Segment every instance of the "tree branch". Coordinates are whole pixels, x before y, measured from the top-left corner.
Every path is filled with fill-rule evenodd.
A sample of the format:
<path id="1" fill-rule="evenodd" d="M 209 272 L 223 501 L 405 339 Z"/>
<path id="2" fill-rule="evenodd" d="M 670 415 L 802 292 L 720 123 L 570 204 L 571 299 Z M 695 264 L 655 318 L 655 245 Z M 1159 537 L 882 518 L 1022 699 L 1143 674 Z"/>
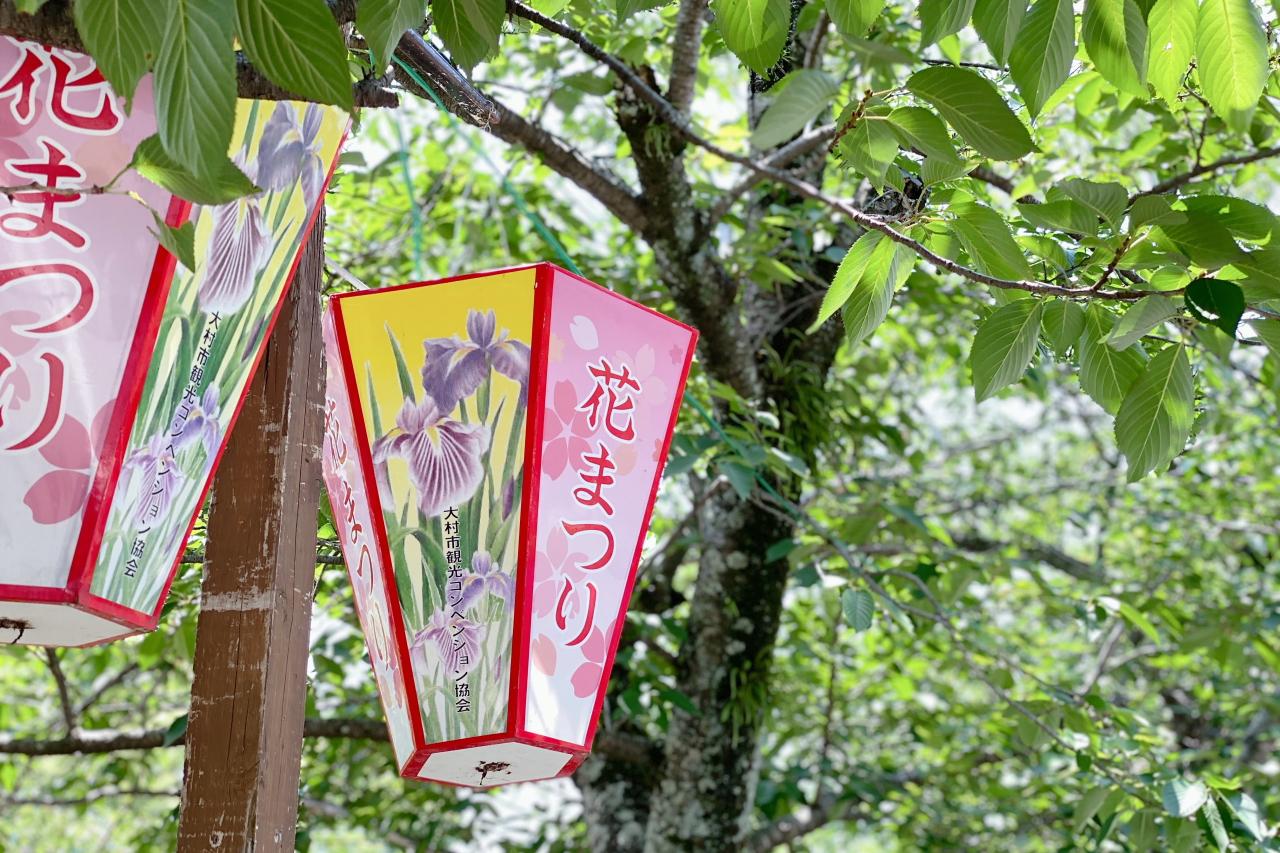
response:
<path id="1" fill-rule="evenodd" d="M 47 665 L 55 681 L 62 713 L 68 737 L 72 735 L 76 728 L 76 715 L 74 710 L 66 677 L 61 667 L 57 652 L 54 648 L 45 647 L 44 651 Z"/>
<path id="2" fill-rule="evenodd" d="M 681 0 L 673 40 L 673 55 L 669 74 L 668 97 L 673 106 L 681 112 L 688 113 L 695 94 L 702 37 L 707 11 L 707 0 Z"/>
<path id="3" fill-rule="evenodd" d="M 1280 156 L 1280 146 L 1274 146 L 1247 154 L 1231 156 L 1206 164 L 1202 164 L 1187 172 L 1164 180 L 1147 189 L 1137 193 L 1128 200 L 1130 205 L 1138 197 L 1161 194 L 1179 188 L 1204 175 L 1227 167 L 1246 164 L 1273 157 Z"/>

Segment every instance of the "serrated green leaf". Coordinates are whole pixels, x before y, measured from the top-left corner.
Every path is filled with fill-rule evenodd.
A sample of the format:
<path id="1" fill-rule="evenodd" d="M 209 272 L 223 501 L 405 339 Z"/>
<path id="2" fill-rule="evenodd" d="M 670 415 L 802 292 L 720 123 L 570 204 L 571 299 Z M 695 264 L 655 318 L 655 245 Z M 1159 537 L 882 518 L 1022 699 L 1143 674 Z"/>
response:
<path id="1" fill-rule="evenodd" d="M 888 123 L 897 134 L 904 147 L 914 148 L 922 154 L 934 158 L 940 162 L 962 164 L 945 125 L 934 113 L 922 107 L 905 106 L 896 108 L 888 114 Z"/>
<path id="2" fill-rule="evenodd" d="M 1067 196 L 1088 208 L 1105 221 L 1114 229 L 1118 229 L 1127 203 L 1127 193 L 1120 184 L 1112 182 L 1100 183 L 1079 179 L 1070 179 L 1057 185 L 1058 189 Z"/>
<path id="3" fill-rule="evenodd" d="M 162 742 L 163 746 L 170 746 L 176 744 L 184 738 L 187 731 L 189 719 L 187 713 L 175 718 L 167 729 L 163 737 Z"/>
<path id="4" fill-rule="evenodd" d="M 1192 782 L 1179 779 L 1167 782 L 1162 789 L 1162 802 L 1167 812 L 1176 817 L 1185 818 L 1193 816 L 1207 800 L 1209 796 L 1208 788 L 1201 782 Z"/>
<path id="5" fill-rule="evenodd" d="M 969 174 L 972 168 L 971 164 L 960 160 L 927 156 L 923 162 L 920 171 L 920 178 L 926 186 L 931 186 L 942 182 L 954 180 Z"/>
<path id="6" fill-rule="evenodd" d="M 1270 243 L 1273 236 L 1280 232 L 1280 220 L 1265 206 L 1239 198 L 1215 194 L 1203 194 L 1182 198 L 1182 205 L 1195 216 L 1213 220 L 1227 229 L 1233 237 L 1255 243 Z"/>
<path id="7" fill-rule="evenodd" d="M 1080 345 L 1080 381 L 1082 390 L 1107 411 L 1113 414 L 1117 411 L 1129 389 L 1142 373 L 1144 361 L 1141 351 L 1136 345 L 1118 352 L 1106 344 L 1105 340 L 1112 327 L 1112 316 L 1099 306 L 1093 305 L 1085 311 L 1085 328 Z"/>
<path id="8" fill-rule="evenodd" d="M 790 26 L 790 6 L 787 0 L 714 0 L 712 7 L 720 33 L 729 49 L 751 70 L 763 75 L 779 60 L 786 43 Z"/>
<path id="9" fill-rule="evenodd" d="M 860 37 L 866 33 L 870 25 L 885 7 L 885 0 L 826 0 L 825 7 L 829 16 L 839 32 L 847 36 Z"/>
<path id="10" fill-rule="evenodd" d="M 751 137 L 753 147 L 763 149 L 772 147 L 786 141 L 801 131 L 811 121 L 817 117 L 828 107 L 838 91 L 838 84 L 828 75 L 815 69 L 799 69 L 787 75 L 775 89 L 776 93 L 771 103 L 761 116 Z"/>
<path id="11" fill-rule="evenodd" d="M 156 226 L 152 233 L 156 235 L 162 246 L 168 251 L 188 270 L 195 271 L 195 257 L 194 240 L 195 234 L 194 223 L 189 221 L 178 227 L 168 226 L 160 215 L 152 211 L 153 218 Z"/>
<path id="12" fill-rule="evenodd" d="M 885 236 L 880 232 L 868 230 L 860 236 L 846 253 L 837 269 L 832 282 L 821 304 L 817 318 L 808 330 L 812 332 L 844 306 L 854 288 L 860 280 L 874 249 Z"/>
<path id="13" fill-rule="evenodd" d="M 1144 99 L 1148 94 L 1145 84 L 1148 36 L 1147 25 L 1143 12 L 1136 0 L 1086 0 L 1082 18 L 1081 37 L 1089 57 L 1102 77 L 1121 91 Z"/>
<path id="14" fill-rule="evenodd" d="M 1044 304 L 1037 299 L 1018 299 L 996 310 L 979 327 L 969 356 L 977 402 L 983 401 L 1002 388 L 1020 380 L 1034 355 Z"/>
<path id="15" fill-rule="evenodd" d="M 865 590 L 846 588 L 841 594 L 841 601 L 845 619 L 855 632 L 862 632 L 867 630 L 873 625 L 875 610 L 875 602 L 871 593 Z"/>
<path id="16" fill-rule="evenodd" d="M 1017 244 L 1007 223 L 1002 216 L 989 207 L 976 202 L 969 202 L 952 208 L 953 215 L 952 228 L 976 266 L 982 271 L 990 275 L 1008 279 L 1023 280 L 1031 278 L 1031 270 L 1021 247 Z"/>
<path id="17" fill-rule="evenodd" d="M 1280 359 L 1280 320 L 1275 319 L 1251 320 L 1251 326 L 1258 337 L 1276 359 Z"/>
<path id="18" fill-rule="evenodd" d="M 1242 260 L 1243 253 L 1235 242 L 1230 230 L 1214 215 L 1200 211 L 1186 210 L 1182 221 L 1168 221 L 1161 223 L 1160 230 L 1185 254 L 1197 265 L 1206 269 L 1213 269 Z"/>
<path id="19" fill-rule="evenodd" d="M 247 56 L 268 78 L 290 92 L 312 101 L 336 105 L 350 112 L 353 107 L 353 97 L 344 39 L 324 0 L 235 0 L 237 19 L 237 34 Z"/>
<path id="20" fill-rule="evenodd" d="M 1115 430 L 1117 445 L 1128 461 L 1128 481 L 1133 482 L 1171 461 L 1184 447 L 1193 423 L 1193 385 L 1190 367 L 1182 344 L 1167 348 L 1152 358 L 1139 378 L 1125 396 L 1116 417 Z"/>
<path id="21" fill-rule="evenodd" d="M 1198 14 L 1196 43 L 1197 71 L 1203 94 L 1214 110 L 1236 133 L 1243 134 L 1248 130 L 1255 109 L 1266 84 L 1269 71 L 1267 41 L 1257 10 L 1251 0 L 1203 0 Z"/>
<path id="22" fill-rule="evenodd" d="M 1053 351 L 1060 357 L 1065 356 L 1070 349 L 1077 344 L 1084 329 L 1085 318 L 1083 309 L 1072 301 L 1056 298 L 1045 307 L 1042 323 L 1042 333 Z"/>
<path id="23" fill-rule="evenodd" d="M 931 45 L 944 37 L 957 32 L 967 25 L 973 13 L 975 0 L 921 0 L 917 11 L 921 21 L 921 48 Z"/>
<path id="24" fill-rule="evenodd" d="M 1152 195 L 1137 197 L 1129 209 L 1129 230 L 1133 232 L 1141 228 L 1166 222 L 1176 224 L 1185 220 L 1185 213 L 1173 210 L 1168 199 L 1163 196 Z"/>
<path id="25" fill-rule="evenodd" d="M 1018 203 L 1016 207 L 1025 219 L 1033 226 L 1047 230 L 1062 231 L 1074 234 L 1096 235 L 1099 226 L 1097 214 L 1075 200 L 1063 198 L 1038 204 L 1034 203 Z"/>
<path id="26" fill-rule="evenodd" d="M 1123 350 L 1133 345 L 1160 324 L 1173 317 L 1178 313 L 1178 303 L 1171 297 L 1154 295 L 1142 298 L 1132 305 L 1115 324 L 1107 338 L 1107 343 L 1112 349 Z"/>
<path id="27" fill-rule="evenodd" d="M 168 7 L 168 21 L 154 73 L 155 103 L 159 137 L 167 154 L 187 171 L 201 178 L 211 177 L 221 170 L 230 145 L 234 121 L 237 85 L 233 43 L 234 8 L 223 0 L 175 0 Z"/>
<path id="28" fill-rule="evenodd" d="M 1209 828 L 1209 835 L 1214 844 L 1219 851 L 1229 850 L 1230 844 L 1228 835 L 1218 808 L 1213 798 L 1209 796 L 1202 807 L 1201 811 Z"/>
<path id="29" fill-rule="evenodd" d="M 852 168 L 867 178 L 879 192 L 885 184 L 887 174 L 898 152 L 897 136 L 883 116 L 864 116 L 841 137 L 838 149 Z"/>
<path id="30" fill-rule="evenodd" d="M 1182 82 L 1194 54 L 1198 13 L 1196 0 L 1156 0 L 1148 15 L 1148 64 L 1147 77 L 1157 94 L 1169 105 L 1175 104 L 1182 89 Z"/>
<path id="31" fill-rule="evenodd" d="M 876 232 L 878 237 L 871 249 L 866 265 L 849 298 L 843 306 L 842 316 L 850 346 L 855 346 L 871 334 L 884 320 L 892 303 L 893 295 L 910 274 L 915 262 L 915 254 L 909 249 Z"/>
<path id="32" fill-rule="evenodd" d="M 848 36 L 845 41 L 863 64 L 869 67 L 903 65 L 910 65 L 916 62 L 915 57 L 906 51 L 881 41 L 876 41 Z"/>
<path id="33" fill-rule="evenodd" d="M 394 50 L 403 34 L 407 29 L 421 25 L 426 15 L 426 0 L 361 0 L 356 9 L 356 26 L 365 39 L 375 73 L 381 73 L 391 63 Z"/>
<path id="34" fill-rule="evenodd" d="M 962 68 L 939 66 L 925 69 L 914 74 L 907 82 L 908 89 L 916 96 L 931 104 L 968 144 L 985 156 L 1001 160 L 1016 159 L 1036 150 L 1028 131 L 1004 102 L 993 84 L 973 71 Z"/>
<path id="35" fill-rule="evenodd" d="M 469 69 L 481 61 L 496 53 L 506 8 L 504 0 L 431 0 L 431 8 L 434 18 L 434 26 L 452 57 L 461 67 Z"/>
<path id="36" fill-rule="evenodd" d="M 1047 100 L 1068 78 L 1075 51 L 1075 18 L 1071 0 L 1036 0 L 1025 19 L 1009 58 L 1010 73 L 1024 99 L 1030 115 L 1035 118 Z"/>
<path id="37" fill-rule="evenodd" d="M 159 55 L 166 24 L 163 7 L 152 0 L 79 0 L 72 7 L 77 30 L 101 72 L 117 95 L 124 98 L 129 107 L 138 83 Z"/>
<path id="38" fill-rule="evenodd" d="M 1211 323 L 1233 339 L 1246 306 L 1244 295 L 1240 287 L 1232 282 L 1213 279 L 1198 279 L 1189 284 L 1184 294 L 1186 304 L 1191 313 L 1203 322 Z"/>
<path id="39" fill-rule="evenodd" d="M 168 156 L 157 135 L 143 139 L 135 150 L 131 167 L 145 178 L 178 196 L 196 204 L 209 205 L 222 204 L 260 191 L 224 153 L 221 160 L 211 174 L 198 177 Z"/>
<path id="40" fill-rule="evenodd" d="M 633 15 L 639 12 L 664 6 L 672 0 L 616 0 L 616 10 L 617 18 L 620 23 L 624 22 Z"/>
<path id="41" fill-rule="evenodd" d="M 1000 64 L 1006 63 L 1021 28 L 1027 7 L 1027 0 L 977 0 L 973 11 L 972 22 L 977 33 Z"/>

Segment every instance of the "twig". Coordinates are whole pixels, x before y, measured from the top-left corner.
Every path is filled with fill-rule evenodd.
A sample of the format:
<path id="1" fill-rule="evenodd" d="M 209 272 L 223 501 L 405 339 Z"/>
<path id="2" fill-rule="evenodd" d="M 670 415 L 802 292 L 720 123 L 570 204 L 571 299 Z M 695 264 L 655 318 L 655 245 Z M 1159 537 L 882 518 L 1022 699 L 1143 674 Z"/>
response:
<path id="1" fill-rule="evenodd" d="M 47 647 L 44 649 L 46 662 L 56 684 L 67 736 L 72 736 L 76 728 L 76 717 L 66 677 L 61 667 L 56 649 Z"/>
<path id="2" fill-rule="evenodd" d="M 1161 194 L 1182 187 L 1201 176 L 1227 167 L 1246 164 L 1280 155 L 1280 146 L 1274 146 L 1245 154 L 1226 157 L 1207 164 L 1200 165 L 1185 173 L 1169 178 L 1135 194 L 1129 200 L 1129 205 L 1139 197 Z"/>

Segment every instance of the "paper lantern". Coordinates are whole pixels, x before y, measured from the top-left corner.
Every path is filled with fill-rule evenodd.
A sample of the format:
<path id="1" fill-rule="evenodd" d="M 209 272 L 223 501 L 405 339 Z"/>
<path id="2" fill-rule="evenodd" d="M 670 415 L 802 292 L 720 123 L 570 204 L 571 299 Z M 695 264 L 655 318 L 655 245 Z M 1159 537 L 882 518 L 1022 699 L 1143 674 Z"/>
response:
<path id="1" fill-rule="evenodd" d="M 695 330 L 548 263 L 335 297 L 324 320 L 328 370 L 324 474 L 400 773 L 409 778 L 480 787 L 568 775 L 589 753 L 696 339 Z"/>
<path id="2" fill-rule="evenodd" d="M 240 101 L 231 155 L 263 192 L 226 205 L 192 209 L 127 168 L 135 145 L 156 131 L 151 79 L 141 81 L 128 114 L 86 55 L 0 37 L 0 185 L 25 188 L 0 199 L 0 554 L 0 641 L 75 647 L 153 629 L 224 442 L 240 406 L 335 161 L 349 119 L 338 110 L 286 102 Z M 155 210 L 174 226 L 191 217 L 197 270 L 180 268 L 158 242 Z"/>

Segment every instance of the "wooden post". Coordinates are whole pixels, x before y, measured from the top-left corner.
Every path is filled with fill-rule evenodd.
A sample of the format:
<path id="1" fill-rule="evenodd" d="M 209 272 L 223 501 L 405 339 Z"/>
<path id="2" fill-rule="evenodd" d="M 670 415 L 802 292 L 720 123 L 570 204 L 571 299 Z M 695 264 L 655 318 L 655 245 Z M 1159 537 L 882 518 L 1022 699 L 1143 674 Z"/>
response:
<path id="1" fill-rule="evenodd" d="M 292 850 L 294 846 L 305 707 L 308 646 L 315 568 L 315 541 L 322 431 L 323 347 L 320 326 L 324 217 L 322 212 L 309 236 L 291 288 L 216 477 L 209 520 L 188 729 L 178 850 Z"/>

